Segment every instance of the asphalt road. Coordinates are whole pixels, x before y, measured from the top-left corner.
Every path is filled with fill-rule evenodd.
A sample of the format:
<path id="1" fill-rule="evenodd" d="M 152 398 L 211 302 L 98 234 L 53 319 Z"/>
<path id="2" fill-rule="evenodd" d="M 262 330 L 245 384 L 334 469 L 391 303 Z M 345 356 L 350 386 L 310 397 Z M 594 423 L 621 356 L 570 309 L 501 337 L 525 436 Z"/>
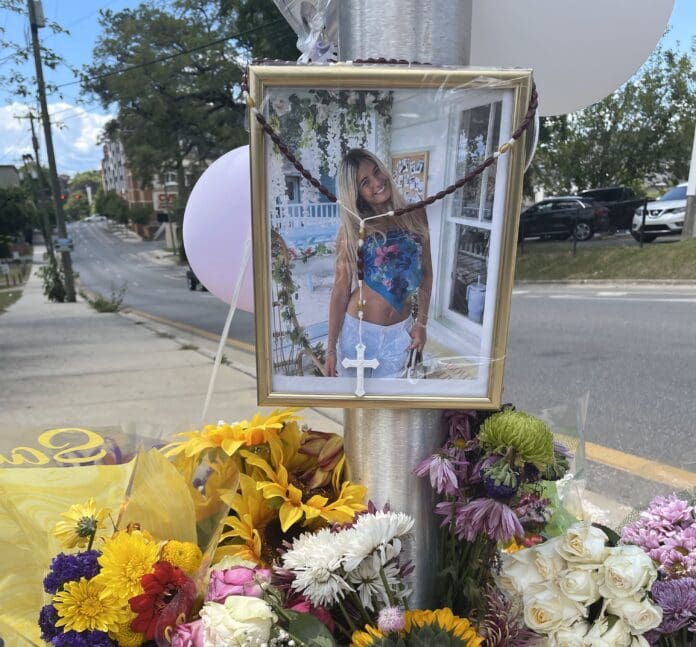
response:
<path id="1" fill-rule="evenodd" d="M 107 297 L 114 291 L 125 285 L 124 305 L 139 309 L 156 316 L 177 321 L 206 330 L 219 336 L 222 332 L 229 306 L 207 292 L 189 290 L 186 279 L 186 269 L 167 262 L 156 262 L 158 250 L 164 256 L 164 242 L 130 242 L 121 240 L 111 233 L 106 223 L 93 223 L 79 222 L 69 224 L 70 234 L 73 238 L 75 246 L 73 257 L 75 267 L 82 285 Z M 250 345 L 254 344 L 254 317 L 249 313 L 237 311 L 230 327 L 230 337 Z"/>
<path id="2" fill-rule="evenodd" d="M 559 426 L 578 428 L 578 400 L 587 397 L 587 414 L 584 423 L 585 440 L 696 473 L 696 446 L 693 441 L 696 402 L 696 286 L 628 286 L 538 285 L 517 286 L 513 292 L 508 349 L 506 360 L 504 400 L 515 404 L 519 409 L 536 413 L 544 411 Z M 124 242 L 111 235 L 104 223 L 81 223 L 71 226 L 75 242 L 74 262 L 84 286 L 108 295 L 112 284 L 116 287 L 127 284 L 124 303 L 149 313 L 220 334 L 227 314 L 227 306 L 208 293 L 188 291 L 184 269 L 153 261 L 153 252 L 162 247 L 161 243 Z M 233 321 L 230 337 L 253 345 L 253 316 L 239 311 Z M 628 484 L 626 496 L 640 504 L 655 490 L 653 484 Z M 595 487 L 609 492 L 618 480 L 613 470 L 594 472 Z"/>

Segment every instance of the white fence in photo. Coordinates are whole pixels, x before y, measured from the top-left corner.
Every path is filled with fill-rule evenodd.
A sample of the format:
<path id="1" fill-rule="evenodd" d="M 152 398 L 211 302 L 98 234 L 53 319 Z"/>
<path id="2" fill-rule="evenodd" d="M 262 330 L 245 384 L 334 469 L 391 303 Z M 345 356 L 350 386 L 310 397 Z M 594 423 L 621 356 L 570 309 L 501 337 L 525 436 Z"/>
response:
<path id="1" fill-rule="evenodd" d="M 339 223 L 339 217 L 338 206 L 334 203 L 326 203 L 292 204 L 282 207 L 278 207 L 271 214 L 271 222 L 272 228 L 282 234 L 292 232 L 304 228 L 324 227 L 336 231 Z"/>

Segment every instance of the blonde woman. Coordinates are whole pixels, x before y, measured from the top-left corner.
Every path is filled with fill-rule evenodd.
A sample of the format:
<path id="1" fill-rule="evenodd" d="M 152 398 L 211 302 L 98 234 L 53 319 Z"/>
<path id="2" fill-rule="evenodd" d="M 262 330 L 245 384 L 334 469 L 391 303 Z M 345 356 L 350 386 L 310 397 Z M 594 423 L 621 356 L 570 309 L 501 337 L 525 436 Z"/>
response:
<path id="1" fill-rule="evenodd" d="M 362 259 L 363 288 L 363 318 L 362 341 L 366 347 L 365 358 L 378 358 L 379 367 L 365 371 L 367 377 L 397 377 L 402 374 L 411 350 L 422 352 L 427 338 L 426 331 L 432 284 L 432 268 L 427 217 L 424 209 L 415 210 L 400 216 L 383 216 L 365 221 L 365 235 L 362 251 L 358 254 L 360 219 L 379 215 L 406 206 L 386 168 L 378 158 L 365 149 L 351 149 L 343 159 L 339 171 L 340 226 L 336 241 L 336 257 L 335 278 L 330 303 L 325 376 L 355 375 L 356 369 L 345 369 L 341 363 L 344 357 L 355 358 L 358 335 L 359 290 L 357 286 L 359 255 Z M 412 296 L 417 298 L 417 319 L 412 318 Z"/>

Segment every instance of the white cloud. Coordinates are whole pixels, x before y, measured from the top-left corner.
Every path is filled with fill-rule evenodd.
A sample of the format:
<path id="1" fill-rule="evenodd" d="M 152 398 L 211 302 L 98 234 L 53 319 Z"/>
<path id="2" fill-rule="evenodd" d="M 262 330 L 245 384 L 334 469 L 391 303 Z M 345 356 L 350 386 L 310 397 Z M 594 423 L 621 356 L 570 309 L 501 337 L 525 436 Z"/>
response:
<path id="1" fill-rule="evenodd" d="M 112 117 L 77 105 L 64 102 L 49 104 L 52 127 L 52 135 L 58 173 L 72 175 L 77 172 L 100 168 L 102 153 L 101 147 L 97 142 L 104 126 Z M 0 164 L 10 164 L 21 165 L 21 154 L 32 153 L 31 138 L 29 120 L 17 118 L 27 115 L 30 109 L 27 105 L 15 102 L 0 107 Z M 41 124 L 37 119 L 35 123 L 40 143 L 40 153 L 42 161 L 46 165 L 46 152 Z"/>

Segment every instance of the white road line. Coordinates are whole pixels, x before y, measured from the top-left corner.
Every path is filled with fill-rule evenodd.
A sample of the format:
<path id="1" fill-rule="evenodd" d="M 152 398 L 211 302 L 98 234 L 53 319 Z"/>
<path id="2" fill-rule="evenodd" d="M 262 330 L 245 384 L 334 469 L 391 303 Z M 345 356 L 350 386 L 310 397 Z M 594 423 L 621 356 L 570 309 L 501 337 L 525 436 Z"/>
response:
<path id="1" fill-rule="evenodd" d="M 621 297 L 616 300 L 627 302 L 665 303 L 696 303 L 696 298 L 660 297 Z M 558 294 L 554 295 L 548 295 L 548 299 L 567 300 L 609 300 L 605 297 L 599 298 L 595 296 L 572 295 L 564 294 Z"/>
<path id="2" fill-rule="evenodd" d="M 596 296 L 605 297 L 622 297 L 628 295 L 628 292 L 610 291 L 601 291 L 596 293 Z"/>

